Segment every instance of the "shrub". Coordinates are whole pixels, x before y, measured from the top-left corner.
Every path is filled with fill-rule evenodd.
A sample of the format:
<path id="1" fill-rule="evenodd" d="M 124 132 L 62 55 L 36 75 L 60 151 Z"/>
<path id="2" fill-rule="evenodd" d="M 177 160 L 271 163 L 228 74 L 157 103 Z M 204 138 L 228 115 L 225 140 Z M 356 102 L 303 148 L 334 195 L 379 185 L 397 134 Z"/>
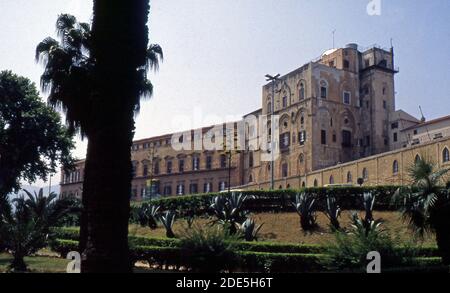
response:
<path id="1" fill-rule="evenodd" d="M 181 239 L 180 246 L 187 266 L 197 272 L 202 272 L 215 273 L 226 270 L 231 271 L 236 264 L 235 255 L 233 251 L 233 244 L 236 238 L 230 235 L 227 230 L 220 227 L 211 227 L 206 229 L 202 229 L 198 227 L 194 227 L 190 229 L 187 229 Z"/>
<path id="2" fill-rule="evenodd" d="M 53 251 L 59 253 L 61 257 L 65 258 L 70 251 L 78 251 L 79 247 L 79 242 L 74 240 L 57 239 L 53 239 L 55 240 L 50 241 L 49 245 L 52 250 Z"/>
<path id="3" fill-rule="evenodd" d="M 368 253 L 372 251 L 376 251 L 380 253 L 382 261 L 383 268 L 390 267 L 402 266 L 406 264 L 410 264 L 412 260 L 412 251 L 405 247 L 401 249 L 396 248 L 399 243 L 393 240 L 388 233 L 380 228 L 381 224 L 379 220 L 368 221 L 369 225 L 355 214 L 353 217 L 353 230 L 349 233 L 338 231 L 335 232 L 335 240 L 329 244 L 327 251 L 328 256 L 326 262 L 328 268 L 334 270 L 365 270 L 367 263 L 366 257 Z"/>

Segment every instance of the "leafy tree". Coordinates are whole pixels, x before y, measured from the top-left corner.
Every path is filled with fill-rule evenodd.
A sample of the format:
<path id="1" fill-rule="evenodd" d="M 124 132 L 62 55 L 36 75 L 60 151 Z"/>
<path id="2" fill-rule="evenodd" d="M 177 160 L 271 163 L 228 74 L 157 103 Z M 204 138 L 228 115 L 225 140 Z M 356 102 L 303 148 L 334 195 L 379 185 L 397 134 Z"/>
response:
<path id="1" fill-rule="evenodd" d="M 39 178 L 44 179 L 51 173 L 56 172 L 58 161 L 69 166 L 72 161 L 70 153 L 74 145 L 72 138 L 65 127 L 61 125 L 59 114 L 42 102 L 35 86 L 29 79 L 15 75 L 10 71 L 1 71 L 0 77 L 0 201 L 4 202 L 8 193 L 19 188 L 21 179 L 32 182 Z"/>
<path id="2" fill-rule="evenodd" d="M 59 200 L 55 200 L 57 195 L 53 193 L 46 197 L 43 196 L 43 189 L 40 189 L 39 193 L 34 193 L 34 195 L 25 190 L 27 198 L 22 196 L 11 201 L 5 200 L 0 207 L 0 246 L 12 253 L 13 259 L 10 265 L 10 270 L 21 272 L 27 270 L 27 266 L 24 261 L 24 257 L 34 253 L 40 249 L 47 246 L 50 227 L 57 225 L 59 221 L 65 214 L 71 210 L 71 207 L 64 204 Z"/>
<path id="3" fill-rule="evenodd" d="M 134 116 L 139 112 L 140 97 L 151 97 L 153 86 L 147 78 L 148 69 L 157 69 L 163 55 L 160 45 L 149 45 L 147 21 L 150 7 L 148 0 L 123 1 L 94 0 L 92 29 L 88 23 L 79 23 L 74 16 L 64 14 L 59 16 L 56 25 L 59 41 L 47 37 L 36 48 L 36 59 L 44 61 L 45 69 L 41 79 L 43 88 L 49 92 L 49 101 L 53 106 L 61 108 L 65 111 L 69 128 L 80 132 L 83 137 L 88 137 L 88 145 L 82 196 L 83 207 L 80 236 L 80 248 L 82 252 L 82 272 L 131 272 L 131 266 L 127 239 L 130 208 L 129 203 L 132 174 L 130 150 L 134 133 Z"/>
<path id="4" fill-rule="evenodd" d="M 395 195 L 394 200 L 403 204 L 404 207 L 402 211 L 405 218 L 408 219 L 410 226 L 420 235 L 428 231 L 434 232 L 439 251 L 442 257 L 444 264 L 450 265 L 450 194 L 448 189 L 444 189 L 443 185 L 444 175 L 448 173 L 450 169 L 437 169 L 434 163 L 428 158 L 424 157 L 416 161 L 409 169 L 409 175 L 413 182 L 412 186 L 407 188 L 403 187 L 398 189 Z"/>

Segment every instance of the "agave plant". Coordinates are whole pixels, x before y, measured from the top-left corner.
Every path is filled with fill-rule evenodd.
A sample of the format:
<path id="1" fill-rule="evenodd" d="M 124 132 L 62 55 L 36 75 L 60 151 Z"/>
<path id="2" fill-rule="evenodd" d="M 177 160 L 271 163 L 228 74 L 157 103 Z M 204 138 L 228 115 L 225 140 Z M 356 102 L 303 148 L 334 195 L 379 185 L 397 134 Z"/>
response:
<path id="1" fill-rule="evenodd" d="M 250 218 L 249 218 L 241 225 L 240 226 L 240 230 L 244 239 L 247 241 L 257 241 L 258 239 L 258 234 L 264 223 L 257 226 L 254 220 Z"/>
<path id="2" fill-rule="evenodd" d="M 230 235 L 234 235 L 237 231 L 237 226 L 243 223 L 247 219 L 248 211 L 243 210 L 243 205 L 245 201 L 253 196 L 243 195 L 242 193 L 238 194 L 233 192 L 231 195 L 222 195 L 214 197 L 210 206 L 210 209 L 213 213 L 216 218 L 212 223 L 218 223 L 229 228 Z"/>
<path id="3" fill-rule="evenodd" d="M 376 196 L 372 194 L 374 193 L 368 192 L 364 192 L 362 198 L 363 196 L 363 202 L 365 213 L 365 222 L 367 223 L 371 223 L 369 222 L 373 221 L 373 210 L 375 202 Z"/>
<path id="4" fill-rule="evenodd" d="M 146 209 L 146 213 L 148 221 L 148 226 L 153 230 L 157 228 L 157 221 L 159 217 L 159 212 L 160 206 L 151 205 Z"/>
<path id="5" fill-rule="evenodd" d="M 316 212 L 314 207 L 315 203 L 315 199 L 311 196 L 305 195 L 307 194 L 303 192 L 296 195 L 296 201 L 291 203 L 296 210 L 300 217 L 300 223 L 301 227 L 305 233 L 308 232 L 312 232 L 318 228 L 316 220 Z"/>
<path id="6" fill-rule="evenodd" d="M 161 221 L 166 230 L 166 237 L 171 238 L 175 238 L 175 235 L 172 229 L 173 229 L 173 225 L 175 221 L 176 215 L 177 214 L 173 211 L 168 211 L 161 216 Z"/>
<path id="7" fill-rule="evenodd" d="M 327 216 L 330 221 L 330 226 L 332 230 L 340 230 L 340 224 L 338 218 L 340 217 L 341 213 L 341 209 L 337 203 L 336 198 L 332 196 L 328 194 L 327 193 L 326 204 L 325 215 Z"/>
<path id="8" fill-rule="evenodd" d="M 384 230 L 379 229 L 384 221 L 382 219 L 370 220 L 368 221 L 365 217 L 364 219 L 360 218 L 357 212 L 353 212 L 351 215 L 351 226 L 353 230 L 353 231 L 349 233 L 352 234 L 358 237 L 359 238 L 365 238 L 369 237 L 375 233 L 382 233 Z"/>

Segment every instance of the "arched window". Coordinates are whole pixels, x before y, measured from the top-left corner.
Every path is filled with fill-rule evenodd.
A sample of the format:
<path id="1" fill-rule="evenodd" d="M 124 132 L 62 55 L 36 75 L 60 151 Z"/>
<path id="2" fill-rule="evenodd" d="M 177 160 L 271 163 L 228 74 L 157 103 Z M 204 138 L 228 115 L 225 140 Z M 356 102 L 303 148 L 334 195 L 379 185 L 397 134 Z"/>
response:
<path id="1" fill-rule="evenodd" d="M 290 189 L 291 185 L 290 187 L 290 184 L 287 184 L 286 188 L 289 189 Z"/>
<path id="2" fill-rule="evenodd" d="M 353 182 L 352 175 L 352 174 L 349 170 L 347 173 L 347 183 L 352 183 Z"/>
<path id="3" fill-rule="evenodd" d="M 398 161 L 396 160 L 394 160 L 393 165 L 393 174 L 397 174 L 399 170 L 399 168 Z"/>
<path id="4" fill-rule="evenodd" d="M 446 146 L 443 151 L 443 162 L 446 163 L 446 162 L 450 162 L 450 153 L 448 148 Z"/>
<path id="5" fill-rule="evenodd" d="M 334 178 L 332 174 L 329 179 L 329 184 L 334 184 Z"/>
<path id="6" fill-rule="evenodd" d="M 304 116 L 301 116 L 300 121 L 300 123 L 303 127 L 304 123 Z"/>
<path id="7" fill-rule="evenodd" d="M 251 174 L 249 177 L 249 181 L 247 182 L 253 182 L 253 177 Z"/>
<path id="8" fill-rule="evenodd" d="M 302 188 L 305 188 L 306 186 L 306 184 L 303 180 L 302 184 Z"/>
<path id="9" fill-rule="evenodd" d="M 370 177 L 369 176 L 367 168 L 364 168 L 362 173 L 362 177 L 365 181 L 366 180 Z"/>
<path id="10" fill-rule="evenodd" d="M 301 100 L 305 99 L 305 87 L 303 81 L 301 84 L 300 82 L 299 93 L 299 99 Z"/>
<path id="11" fill-rule="evenodd" d="M 314 187 L 317 187 L 318 186 L 318 182 L 316 178 L 314 181 Z"/>
<path id="12" fill-rule="evenodd" d="M 414 162 L 416 164 L 420 162 L 421 158 L 419 154 L 418 153 L 415 157 Z"/>
<path id="13" fill-rule="evenodd" d="M 299 157 L 299 163 L 302 164 L 304 163 L 304 154 L 300 154 Z"/>
<path id="14" fill-rule="evenodd" d="M 270 113 L 272 112 L 272 104 L 273 103 L 269 102 L 267 104 L 267 112 Z"/>

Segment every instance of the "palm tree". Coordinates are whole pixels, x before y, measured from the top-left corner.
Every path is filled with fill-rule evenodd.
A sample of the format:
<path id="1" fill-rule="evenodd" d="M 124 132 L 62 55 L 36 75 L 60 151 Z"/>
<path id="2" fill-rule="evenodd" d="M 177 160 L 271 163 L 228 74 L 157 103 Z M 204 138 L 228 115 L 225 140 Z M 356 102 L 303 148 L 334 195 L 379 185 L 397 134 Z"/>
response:
<path id="1" fill-rule="evenodd" d="M 150 6 L 147 0 L 123 1 L 94 0 L 93 23 L 91 29 L 89 24 L 77 22 L 74 16 L 66 15 L 59 15 L 56 26 L 60 42 L 47 38 L 37 46 L 37 57 L 45 61 L 46 67 L 41 79 L 43 88 L 49 90 L 49 101 L 52 105 L 61 107 L 65 112 L 70 129 L 79 130 L 82 136 L 88 138 L 88 145 L 83 188 L 83 210 L 81 222 L 80 248 L 82 252 L 82 272 L 131 272 L 127 238 L 128 233 L 129 203 L 132 175 L 130 150 L 134 133 L 134 116 L 139 112 L 140 97 L 151 97 L 153 86 L 147 78 L 148 69 L 157 70 L 163 55 L 160 45 L 148 45 L 148 32 L 147 23 Z"/>
<path id="2" fill-rule="evenodd" d="M 444 176 L 450 169 L 442 169 L 438 170 L 430 159 L 424 157 L 416 161 L 409 169 L 409 175 L 412 180 L 412 187 L 402 187 L 398 189 L 394 197 L 395 202 L 403 204 L 403 216 L 408 220 L 410 225 L 421 237 L 425 231 L 435 232 L 436 241 L 444 264 L 450 265 L 450 196 L 449 191 L 442 187 Z"/>
<path id="3" fill-rule="evenodd" d="M 70 207 L 62 205 L 60 201 L 55 199 L 57 195 L 53 193 L 46 197 L 43 196 L 43 189 L 40 189 L 39 193 L 32 194 L 25 190 L 27 198 L 22 196 L 11 201 L 7 200 L 2 202 L 0 209 L 0 245 L 14 256 L 9 268 L 14 271 L 22 272 L 27 270 L 27 266 L 24 261 L 24 257 L 34 253 L 47 245 L 50 227 L 57 225 L 58 221 L 68 212 L 70 211 Z"/>

